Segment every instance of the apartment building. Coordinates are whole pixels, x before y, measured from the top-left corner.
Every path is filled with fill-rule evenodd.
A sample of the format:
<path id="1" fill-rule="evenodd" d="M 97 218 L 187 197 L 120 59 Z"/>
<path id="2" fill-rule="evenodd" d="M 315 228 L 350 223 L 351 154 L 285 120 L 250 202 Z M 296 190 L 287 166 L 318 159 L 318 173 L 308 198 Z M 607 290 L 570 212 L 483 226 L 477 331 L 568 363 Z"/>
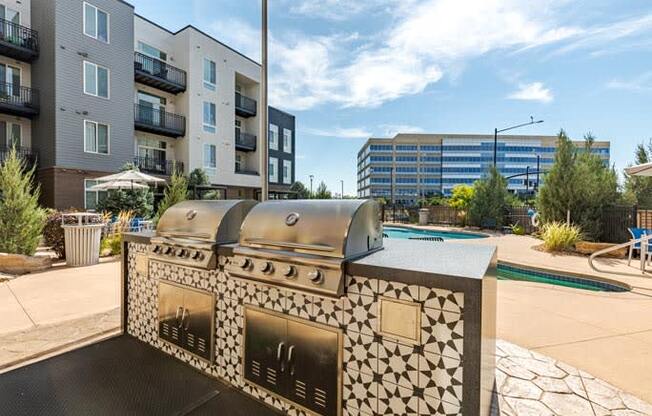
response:
<path id="1" fill-rule="evenodd" d="M 2 0 L 0 4 L 0 162 L 4 159 L 10 148 L 14 148 L 32 164 L 35 160 L 35 154 L 31 151 L 32 137 L 32 119 L 38 115 L 40 110 L 38 90 L 32 87 L 32 63 L 39 58 L 39 41 L 38 32 L 32 29 L 31 5 L 29 0 Z"/>
<path id="2" fill-rule="evenodd" d="M 450 195 L 453 187 L 459 184 L 472 184 L 483 176 L 494 161 L 494 135 L 462 134 L 398 134 L 393 138 L 370 138 L 362 147 L 357 157 L 358 177 L 358 196 L 364 198 L 382 198 L 403 204 L 414 204 L 420 199 L 434 195 Z M 508 190 L 517 193 L 535 189 L 543 180 L 543 172 L 552 167 L 557 140 L 557 136 L 537 136 L 503 135 L 498 137 L 497 152 L 497 166 L 502 175 L 508 178 Z M 608 164 L 610 155 L 610 143 L 606 141 L 596 141 L 591 150 L 597 154 Z M 585 142 L 574 142 L 581 150 Z"/>
<path id="3" fill-rule="evenodd" d="M 191 25 L 173 32 L 135 13 L 132 5 L 121 0 L 0 0 L 0 162 L 10 147 L 15 147 L 36 166 L 44 205 L 62 209 L 71 207 L 93 209 L 104 193 L 89 189 L 96 183 L 95 178 L 116 172 L 127 162 L 134 162 L 142 171 L 166 178 L 176 169 L 188 173 L 197 168 L 205 169 L 211 182 L 226 198 L 258 198 L 261 186 L 259 116 L 260 65 Z M 294 116 L 270 108 L 270 132 L 276 132 L 278 151 L 272 142 L 270 165 L 276 168 L 280 176 L 274 180 L 275 192 L 282 194 L 289 178 L 294 179 Z"/>
<path id="4" fill-rule="evenodd" d="M 295 179 L 295 116 L 277 109 L 269 107 L 269 122 L 270 126 L 268 139 L 269 141 L 269 166 L 268 170 L 269 180 L 269 194 L 271 199 L 282 199 L 293 198 L 293 193 L 289 190 Z"/>

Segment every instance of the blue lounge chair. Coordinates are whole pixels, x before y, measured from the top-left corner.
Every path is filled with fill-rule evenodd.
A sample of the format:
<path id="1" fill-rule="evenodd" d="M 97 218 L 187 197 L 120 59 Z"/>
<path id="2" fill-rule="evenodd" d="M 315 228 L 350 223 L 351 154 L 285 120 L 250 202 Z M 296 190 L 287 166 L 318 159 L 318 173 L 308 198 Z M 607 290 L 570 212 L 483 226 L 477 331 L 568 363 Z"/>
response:
<path id="1" fill-rule="evenodd" d="M 652 230 L 641 228 L 636 228 L 632 227 L 627 230 L 633 238 L 629 241 L 637 240 L 648 234 L 652 234 Z M 628 261 L 628 265 L 630 265 L 632 256 L 634 250 L 638 250 L 640 254 L 641 247 L 641 243 L 639 242 L 629 246 Z M 648 243 L 648 258 L 652 253 L 652 243 Z"/>

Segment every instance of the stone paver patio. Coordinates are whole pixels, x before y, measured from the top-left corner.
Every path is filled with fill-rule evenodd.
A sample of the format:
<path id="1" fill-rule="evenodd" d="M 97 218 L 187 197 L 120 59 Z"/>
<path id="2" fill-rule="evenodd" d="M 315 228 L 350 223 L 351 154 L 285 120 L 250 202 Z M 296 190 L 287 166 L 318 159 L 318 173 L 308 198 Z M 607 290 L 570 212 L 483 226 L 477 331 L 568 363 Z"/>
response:
<path id="1" fill-rule="evenodd" d="M 561 416 L 605 416 L 609 415 L 620 416 L 635 416 L 652 415 L 652 405 L 618 389 L 610 384 L 591 375 L 561 362 L 502 340 L 497 340 L 496 383 L 501 416 L 544 416 L 548 415 Z"/>

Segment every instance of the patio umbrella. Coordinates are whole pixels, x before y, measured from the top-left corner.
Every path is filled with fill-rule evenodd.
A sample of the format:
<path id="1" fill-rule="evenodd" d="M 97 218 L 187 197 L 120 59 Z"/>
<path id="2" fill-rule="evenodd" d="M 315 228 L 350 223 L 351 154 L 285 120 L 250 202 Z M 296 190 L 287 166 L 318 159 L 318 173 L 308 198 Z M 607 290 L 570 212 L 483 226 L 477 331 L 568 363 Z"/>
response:
<path id="1" fill-rule="evenodd" d="M 165 180 L 154 176 L 148 175 L 136 170 L 126 170 L 118 173 L 96 178 L 95 180 L 104 182 L 109 181 L 127 181 L 137 183 L 150 183 L 165 182 Z"/>
<path id="2" fill-rule="evenodd" d="M 111 180 L 113 181 L 103 182 L 90 187 L 90 190 L 100 191 L 114 189 L 144 189 L 148 188 L 148 185 L 131 181 L 121 180 Z"/>

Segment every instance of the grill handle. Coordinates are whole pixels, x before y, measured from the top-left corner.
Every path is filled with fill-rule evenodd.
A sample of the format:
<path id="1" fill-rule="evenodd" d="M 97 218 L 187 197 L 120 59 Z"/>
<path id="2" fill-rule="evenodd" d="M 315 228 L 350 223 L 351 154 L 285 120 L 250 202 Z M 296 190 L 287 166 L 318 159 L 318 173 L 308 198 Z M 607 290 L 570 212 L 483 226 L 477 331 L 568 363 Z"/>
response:
<path id="1" fill-rule="evenodd" d="M 183 326 L 183 329 L 187 331 L 189 329 L 190 323 L 190 313 L 188 309 L 184 308 L 181 320 L 181 323 Z M 186 324 L 184 325 L 183 325 L 185 320 Z"/>
<path id="2" fill-rule="evenodd" d="M 181 321 L 180 322 L 179 317 L 180 313 L 185 309 L 181 306 L 178 306 L 176 313 L 175 320 L 177 324 L 177 327 L 181 328 L 183 321 L 183 315 Z"/>
<path id="3" fill-rule="evenodd" d="M 283 358 L 283 353 L 285 348 L 285 344 L 282 342 L 280 342 L 277 347 L 277 361 L 280 367 L 280 372 L 283 373 L 285 369 L 285 364 Z"/>
<path id="4" fill-rule="evenodd" d="M 294 354 L 295 347 L 296 346 L 292 345 L 288 348 L 288 364 L 289 372 L 290 376 L 294 376 L 295 371 Z"/>
<path id="5" fill-rule="evenodd" d="M 330 252 L 335 251 L 334 247 L 328 245 L 316 244 L 306 244 L 290 242 L 277 241 L 268 239 L 258 238 L 248 238 L 244 240 L 251 244 L 259 244 L 271 246 L 288 248 L 299 249 L 303 249 L 317 251 L 326 251 Z"/>

